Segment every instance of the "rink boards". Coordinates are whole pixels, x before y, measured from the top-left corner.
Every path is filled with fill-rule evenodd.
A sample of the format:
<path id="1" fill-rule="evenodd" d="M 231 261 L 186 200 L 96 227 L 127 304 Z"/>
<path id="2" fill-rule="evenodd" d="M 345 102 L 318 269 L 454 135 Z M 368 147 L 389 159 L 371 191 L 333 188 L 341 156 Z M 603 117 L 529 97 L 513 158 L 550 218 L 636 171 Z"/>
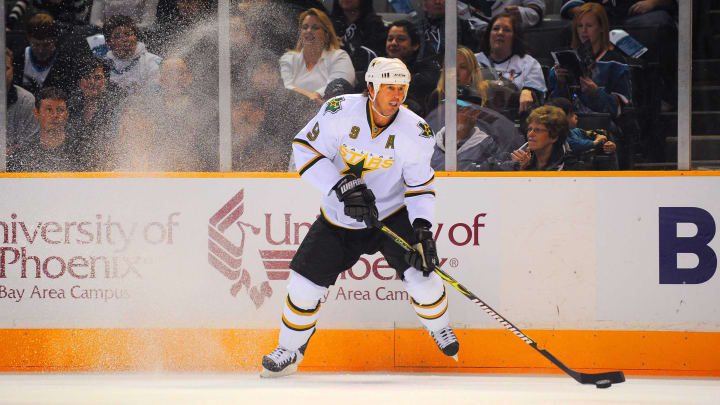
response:
<path id="1" fill-rule="evenodd" d="M 318 212 L 319 192 L 291 174 L 193 174 L 4 175 L 0 181 L 3 198 L 0 213 L 0 338 L 5 348 L 0 354 L 0 370 L 253 370 L 260 356 L 274 347 L 291 258 Z M 442 268 L 572 368 L 590 369 L 618 368 L 641 374 L 720 375 L 720 309 L 715 218 L 720 214 L 720 179 L 717 172 L 579 173 L 554 176 L 520 174 L 436 175 L 436 227 Z M 549 363 L 448 285 L 452 323 L 462 344 L 459 363 L 443 358 L 421 329 L 401 284 L 380 254 L 364 258 L 341 276 L 324 301 L 318 328 L 302 367 L 308 370 L 440 370 L 478 372 L 553 371 Z"/>

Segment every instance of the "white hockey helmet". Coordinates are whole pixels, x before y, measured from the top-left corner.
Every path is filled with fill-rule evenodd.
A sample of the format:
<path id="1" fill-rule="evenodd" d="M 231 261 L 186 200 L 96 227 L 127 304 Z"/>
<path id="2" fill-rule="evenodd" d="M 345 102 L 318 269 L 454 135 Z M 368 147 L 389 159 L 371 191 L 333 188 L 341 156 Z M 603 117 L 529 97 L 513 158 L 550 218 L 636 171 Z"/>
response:
<path id="1" fill-rule="evenodd" d="M 405 64 L 398 58 L 375 57 L 370 63 L 365 75 L 365 79 L 366 83 L 371 84 L 376 96 L 381 84 L 399 84 L 409 86 L 411 79 L 410 73 Z M 406 87 L 404 101 L 407 96 L 407 89 Z"/>

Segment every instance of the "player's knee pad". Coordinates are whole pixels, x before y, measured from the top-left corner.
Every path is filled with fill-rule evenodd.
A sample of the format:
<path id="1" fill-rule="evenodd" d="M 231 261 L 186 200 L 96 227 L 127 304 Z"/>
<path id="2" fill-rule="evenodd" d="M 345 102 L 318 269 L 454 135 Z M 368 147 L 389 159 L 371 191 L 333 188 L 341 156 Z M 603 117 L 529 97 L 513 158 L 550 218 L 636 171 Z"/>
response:
<path id="1" fill-rule="evenodd" d="M 304 309 L 312 309 L 317 307 L 320 300 L 327 293 L 328 289 L 325 287 L 317 285 L 303 276 L 293 271 L 291 271 L 290 281 L 288 285 L 288 295 L 293 304 L 298 307 Z"/>
<path id="2" fill-rule="evenodd" d="M 406 290 L 415 301 L 421 304 L 429 304 L 435 302 L 444 295 L 444 288 L 442 280 L 435 272 L 431 273 L 428 277 L 425 277 L 422 272 L 414 268 L 410 267 L 404 274 L 404 278 L 403 282 Z"/>

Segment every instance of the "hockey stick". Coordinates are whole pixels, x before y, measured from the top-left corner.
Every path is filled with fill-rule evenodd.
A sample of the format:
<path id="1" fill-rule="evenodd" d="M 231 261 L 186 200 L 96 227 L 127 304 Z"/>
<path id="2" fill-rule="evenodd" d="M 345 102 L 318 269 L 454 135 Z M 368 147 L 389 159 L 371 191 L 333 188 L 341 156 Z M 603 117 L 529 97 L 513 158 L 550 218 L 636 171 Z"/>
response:
<path id="1" fill-rule="evenodd" d="M 568 367 L 546 350 L 538 348 L 538 344 L 534 341 L 488 305 L 452 277 L 436 266 L 435 271 L 438 275 L 464 295 L 469 299 L 479 305 L 485 312 L 526 343 L 541 354 L 555 365 L 577 381 L 582 384 L 595 384 L 597 388 L 606 388 L 614 384 L 625 382 L 625 377 L 622 371 L 616 371 L 601 373 L 584 373 L 578 372 Z M 415 248 L 380 221 L 374 219 L 369 222 L 388 236 L 407 252 L 415 251 Z"/>

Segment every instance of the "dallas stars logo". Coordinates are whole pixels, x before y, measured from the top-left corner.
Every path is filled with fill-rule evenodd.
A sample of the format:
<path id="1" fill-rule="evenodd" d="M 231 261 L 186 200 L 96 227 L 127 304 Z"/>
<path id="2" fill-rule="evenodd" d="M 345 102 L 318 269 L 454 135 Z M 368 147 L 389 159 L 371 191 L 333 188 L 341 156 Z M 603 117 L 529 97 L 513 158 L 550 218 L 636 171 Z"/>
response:
<path id="1" fill-rule="evenodd" d="M 420 134 L 419 135 L 426 138 L 430 138 L 434 137 L 434 134 L 432 130 L 427 124 L 423 122 L 418 122 L 418 127 L 422 130 Z"/>
<path id="2" fill-rule="evenodd" d="M 374 170 L 366 167 L 366 159 L 367 155 L 364 155 L 361 160 L 360 160 L 354 164 L 349 163 L 346 159 L 344 161 L 346 168 L 340 173 L 344 175 L 353 174 L 357 179 L 362 178 L 364 172 Z"/>
<path id="3" fill-rule="evenodd" d="M 337 113 L 338 111 L 342 109 L 341 103 L 344 101 L 344 97 L 337 97 L 339 98 L 330 99 L 332 100 L 328 101 L 327 106 L 323 115 L 328 112 L 330 112 L 333 114 Z"/>

